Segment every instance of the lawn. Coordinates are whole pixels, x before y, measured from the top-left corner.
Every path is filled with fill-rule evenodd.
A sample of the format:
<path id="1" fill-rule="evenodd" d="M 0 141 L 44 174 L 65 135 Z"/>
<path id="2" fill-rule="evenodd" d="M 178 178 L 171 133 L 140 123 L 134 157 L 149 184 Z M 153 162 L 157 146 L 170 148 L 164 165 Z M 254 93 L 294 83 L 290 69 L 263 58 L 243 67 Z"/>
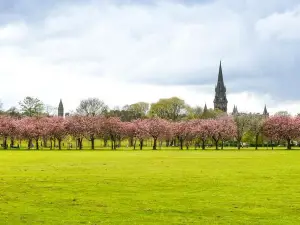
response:
<path id="1" fill-rule="evenodd" d="M 21 224 L 35 225 L 39 224 L 66 224 L 70 225 L 87 224 L 238 224 L 300 224 L 300 151 L 193 151 L 177 151 L 0 151 L 0 224 L 16 225 Z"/>

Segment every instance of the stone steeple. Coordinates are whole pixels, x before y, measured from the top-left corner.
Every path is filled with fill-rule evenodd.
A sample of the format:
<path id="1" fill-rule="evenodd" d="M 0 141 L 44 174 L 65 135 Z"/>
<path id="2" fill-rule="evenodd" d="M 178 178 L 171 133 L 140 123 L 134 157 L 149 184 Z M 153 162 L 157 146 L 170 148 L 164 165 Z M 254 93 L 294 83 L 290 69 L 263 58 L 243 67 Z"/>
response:
<path id="1" fill-rule="evenodd" d="M 224 84 L 223 77 L 221 61 L 220 60 L 219 71 L 217 85 L 216 84 L 215 91 L 214 108 L 214 109 L 218 109 L 224 112 L 227 112 L 227 103 L 228 103 L 226 95 L 226 88 Z"/>
<path id="2" fill-rule="evenodd" d="M 265 105 L 264 109 L 263 114 L 265 117 L 269 117 L 269 113 L 268 113 L 266 105 Z"/>
<path id="3" fill-rule="evenodd" d="M 63 117 L 64 115 L 64 109 L 63 104 L 61 98 L 59 103 L 58 110 L 58 116 Z"/>
<path id="4" fill-rule="evenodd" d="M 238 110 L 236 105 L 235 104 L 233 110 L 232 115 L 237 115 L 238 114 Z"/>
<path id="5" fill-rule="evenodd" d="M 203 112 L 206 113 L 208 110 L 206 103 L 205 104 Z"/>

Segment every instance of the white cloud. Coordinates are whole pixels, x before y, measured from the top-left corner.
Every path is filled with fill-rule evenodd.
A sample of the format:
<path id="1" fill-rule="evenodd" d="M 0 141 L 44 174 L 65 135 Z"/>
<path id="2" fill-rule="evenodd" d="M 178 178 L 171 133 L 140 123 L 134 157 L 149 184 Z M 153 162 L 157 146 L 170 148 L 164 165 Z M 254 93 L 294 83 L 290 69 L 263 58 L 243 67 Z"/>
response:
<path id="1" fill-rule="evenodd" d="M 112 107 L 140 101 L 154 102 L 160 98 L 178 96 L 186 100 L 187 104 L 204 106 L 205 101 L 209 107 L 213 107 L 214 84 L 197 86 L 172 85 L 164 86 L 152 81 L 158 80 L 195 79 L 217 79 L 218 63 L 220 57 L 224 62 L 225 83 L 226 78 L 230 78 L 229 69 L 239 67 L 246 71 L 255 68 L 256 62 L 260 60 L 257 56 L 260 47 L 255 38 L 255 34 L 251 33 L 248 28 L 249 24 L 242 15 L 228 7 L 221 1 L 208 4 L 185 5 L 169 2 L 162 2 L 153 5 L 133 4 L 118 5 L 111 3 L 93 3 L 65 5 L 47 12 L 45 19 L 33 24 L 21 22 L 17 23 L 10 23 L 0 28 L 0 41 L 5 45 L 0 45 L 0 66 L 1 82 L 5 84 L 1 90 L 1 96 L 6 108 L 13 105 L 29 94 L 40 98 L 46 103 L 56 106 L 62 97 L 67 110 L 75 109 L 81 99 L 88 97 L 99 97 Z M 255 90 L 231 95 L 228 88 L 229 112 L 235 103 L 242 111 L 252 111 L 261 112 L 265 103 L 272 105 L 275 111 L 278 105 L 267 92 L 264 96 L 255 94 Z M 260 21 L 257 26 L 260 33 L 267 27 L 267 22 Z M 211 73 L 199 73 L 199 71 L 211 71 L 215 71 L 212 78 Z M 294 111 L 298 110 L 292 101 L 290 109 Z"/>
<path id="2" fill-rule="evenodd" d="M 258 21 L 256 25 L 256 29 L 259 33 L 262 38 L 265 39 L 269 39 L 273 37 L 280 40 L 293 40 L 300 39 L 300 4 L 298 7 L 290 11 L 288 11 L 281 13 L 277 13 L 277 12 L 269 16 Z"/>

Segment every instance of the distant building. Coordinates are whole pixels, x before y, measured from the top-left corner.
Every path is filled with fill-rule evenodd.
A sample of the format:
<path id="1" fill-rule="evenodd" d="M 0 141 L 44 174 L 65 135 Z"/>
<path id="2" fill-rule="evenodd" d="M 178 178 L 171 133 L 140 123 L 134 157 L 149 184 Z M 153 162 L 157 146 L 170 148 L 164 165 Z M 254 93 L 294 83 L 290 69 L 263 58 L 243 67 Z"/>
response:
<path id="1" fill-rule="evenodd" d="M 267 110 L 266 105 L 265 105 L 264 109 L 263 114 L 265 117 L 269 117 L 269 114 Z"/>
<path id="2" fill-rule="evenodd" d="M 58 110 L 58 115 L 59 117 L 63 117 L 64 115 L 64 108 L 61 98 L 59 103 Z"/>
<path id="3" fill-rule="evenodd" d="M 222 69 L 221 61 L 220 60 L 219 71 L 217 84 L 215 88 L 214 108 L 214 110 L 218 109 L 224 112 L 227 112 L 227 105 L 228 103 L 226 95 L 226 88 L 224 84 Z"/>

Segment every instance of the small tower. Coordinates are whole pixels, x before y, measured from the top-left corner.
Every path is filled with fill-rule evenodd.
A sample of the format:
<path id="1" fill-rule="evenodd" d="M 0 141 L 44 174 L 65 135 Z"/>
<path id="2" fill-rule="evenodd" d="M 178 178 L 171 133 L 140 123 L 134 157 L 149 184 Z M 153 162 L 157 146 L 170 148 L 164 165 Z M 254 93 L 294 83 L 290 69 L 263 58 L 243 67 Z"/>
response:
<path id="1" fill-rule="evenodd" d="M 64 115 L 64 109 L 63 104 L 61 98 L 59 103 L 58 110 L 58 115 L 59 117 L 63 117 Z"/>
<path id="2" fill-rule="evenodd" d="M 207 108 L 206 102 L 204 108 L 203 113 L 207 113 L 208 109 Z"/>
<path id="3" fill-rule="evenodd" d="M 219 71 L 217 85 L 216 84 L 215 91 L 214 108 L 214 109 L 218 109 L 224 112 L 227 112 L 227 103 L 228 103 L 226 95 L 226 88 L 224 84 L 223 77 L 221 61 L 220 60 Z"/>
<path id="4" fill-rule="evenodd" d="M 266 105 L 265 105 L 263 113 L 263 116 L 268 117 L 269 117 L 269 113 L 268 113 Z"/>
<path id="5" fill-rule="evenodd" d="M 238 110 L 236 105 L 235 104 L 233 110 L 232 115 L 237 115 L 238 114 Z"/>

